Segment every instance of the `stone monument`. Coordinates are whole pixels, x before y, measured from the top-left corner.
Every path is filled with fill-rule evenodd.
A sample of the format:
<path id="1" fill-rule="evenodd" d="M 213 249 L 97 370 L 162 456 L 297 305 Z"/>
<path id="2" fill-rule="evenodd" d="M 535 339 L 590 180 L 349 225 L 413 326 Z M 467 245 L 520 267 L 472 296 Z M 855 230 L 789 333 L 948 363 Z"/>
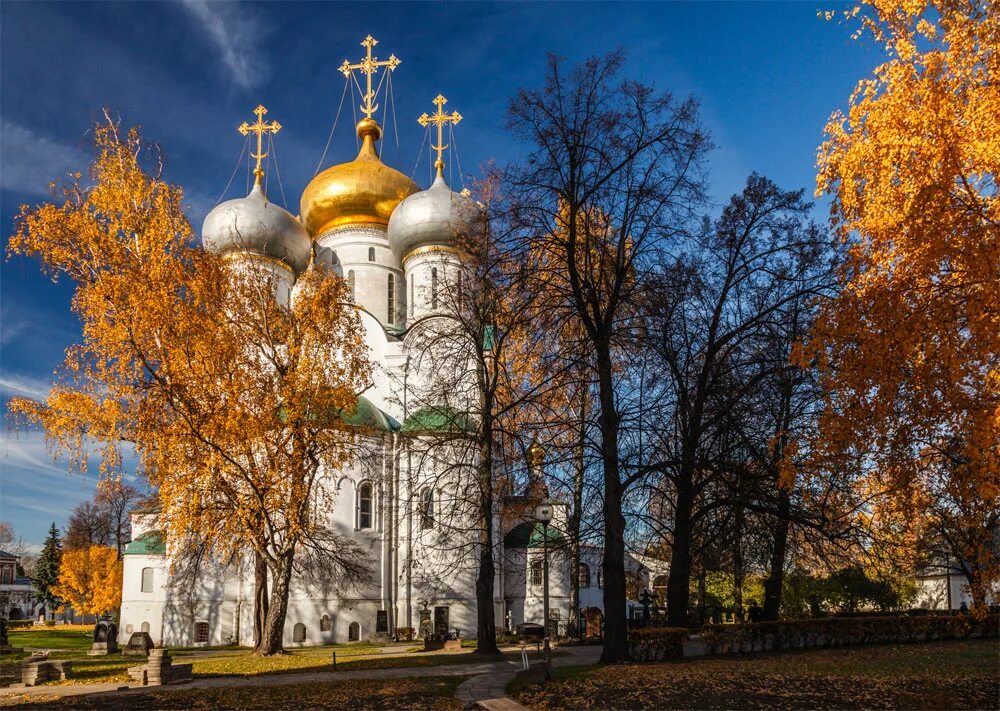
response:
<path id="1" fill-rule="evenodd" d="M 104 615 L 97 623 L 94 629 L 92 646 L 88 653 L 91 656 L 104 656 L 118 652 L 117 635 L 117 627 L 108 615 Z"/>
<path id="2" fill-rule="evenodd" d="M 139 656 L 148 657 L 150 651 L 155 646 L 150 636 L 147 632 L 136 632 L 131 635 L 126 646 L 122 651 L 123 656 Z"/>

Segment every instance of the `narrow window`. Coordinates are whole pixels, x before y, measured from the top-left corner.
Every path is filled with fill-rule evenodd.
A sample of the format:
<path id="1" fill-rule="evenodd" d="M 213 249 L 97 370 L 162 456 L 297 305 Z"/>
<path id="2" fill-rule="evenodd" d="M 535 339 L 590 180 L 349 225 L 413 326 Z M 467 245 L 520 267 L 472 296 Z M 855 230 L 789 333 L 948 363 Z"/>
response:
<path id="1" fill-rule="evenodd" d="M 578 583 L 580 588 L 585 588 L 590 586 L 590 571 L 589 566 L 585 563 L 580 563 L 578 571 Z"/>
<path id="2" fill-rule="evenodd" d="M 145 621 L 143 622 L 142 622 L 140 627 L 140 631 L 148 634 L 150 631 L 150 623 Z"/>
<path id="3" fill-rule="evenodd" d="M 152 568 L 147 567 L 142 569 L 141 574 L 141 592 L 145 593 L 149 593 L 153 592 L 153 577 L 154 573 Z"/>
<path id="4" fill-rule="evenodd" d="M 323 615 L 320 621 L 320 632 L 327 632 L 331 631 L 332 627 L 331 622 L 331 618 L 327 615 Z"/>
<path id="5" fill-rule="evenodd" d="M 375 251 L 374 247 L 369 247 L 368 252 L 368 261 L 371 262 L 375 262 Z"/>
<path id="6" fill-rule="evenodd" d="M 298 643 L 304 643 L 306 640 L 306 626 L 301 622 L 295 624 L 293 628 L 293 642 Z"/>
<path id="7" fill-rule="evenodd" d="M 411 278 L 410 283 L 410 291 L 409 308 L 410 316 L 414 316 L 415 298 L 414 293 L 415 291 L 414 286 L 414 282 Z"/>
<path id="8" fill-rule="evenodd" d="M 361 529 L 368 529 L 372 528 L 372 485 L 369 483 L 365 483 L 360 486 L 358 496 L 358 527 Z"/>
<path id="9" fill-rule="evenodd" d="M 428 487 L 422 492 L 421 509 L 421 529 L 425 530 L 434 528 L 434 493 L 432 488 Z"/>
<path id="10" fill-rule="evenodd" d="M 457 295 L 456 304 L 460 312 L 463 304 L 463 286 L 462 273 L 460 269 L 457 274 L 457 290 L 456 288 Z"/>
<path id="11" fill-rule="evenodd" d="M 206 622 L 198 622 L 195 626 L 195 643 L 207 643 L 209 640 L 209 624 Z"/>
<path id="12" fill-rule="evenodd" d="M 530 573 L 530 584 L 533 586 L 541 586 L 543 583 L 543 564 L 541 560 L 535 560 L 531 562 Z"/>
<path id="13" fill-rule="evenodd" d="M 351 301 L 354 302 L 355 300 L 355 274 L 354 270 L 349 270 L 348 275 L 349 296 Z"/>
<path id="14" fill-rule="evenodd" d="M 438 309 L 438 279 L 437 268 L 432 268 L 431 273 L 431 309 Z"/>
<path id="15" fill-rule="evenodd" d="M 597 573 L 597 584 L 598 588 L 603 588 L 603 569 L 599 567 Z"/>
<path id="16" fill-rule="evenodd" d="M 388 299 L 387 304 L 387 321 L 390 325 L 394 323 L 395 296 L 394 291 L 394 275 L 389 273 L 387 280 L 387 295 Z"/>

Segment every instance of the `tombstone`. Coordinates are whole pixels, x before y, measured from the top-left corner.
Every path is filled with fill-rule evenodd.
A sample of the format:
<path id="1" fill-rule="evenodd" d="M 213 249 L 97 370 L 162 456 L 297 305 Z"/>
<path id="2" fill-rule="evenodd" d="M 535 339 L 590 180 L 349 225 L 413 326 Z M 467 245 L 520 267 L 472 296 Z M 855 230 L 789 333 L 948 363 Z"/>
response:
<path id="1" fill-rule="evenodd" d="M 585 628 L 585 636 L 588 638 L 601 638 L 603 616 L 600 609 L 596 607 L 590 607 L 584 610 Z"/>
<path id="2" fill-rule="evenodd" d="M 107 616 L 103 616 L 97 623 L 94 628 L 93 641 L 91 648 L 87 653 L 91 656 L 104 656 L 118 652 L 117 633 L 117 627 Z"/>
<path id="3" fill-rule="evenodd" d="M 14 654 L 23 652 L 23 648 L 12 647 L 9 643 L 8 635 L 7 620 L 1 617 L 0 618 L 0 653 L 5 654 Z"/>
<path id="4" fill-rule="evenodd" d="M 122 652 L 123 656 L 140 656 L 147 657 L 154 644 L 148 632 L 143 631 L 133 633 Z"/>

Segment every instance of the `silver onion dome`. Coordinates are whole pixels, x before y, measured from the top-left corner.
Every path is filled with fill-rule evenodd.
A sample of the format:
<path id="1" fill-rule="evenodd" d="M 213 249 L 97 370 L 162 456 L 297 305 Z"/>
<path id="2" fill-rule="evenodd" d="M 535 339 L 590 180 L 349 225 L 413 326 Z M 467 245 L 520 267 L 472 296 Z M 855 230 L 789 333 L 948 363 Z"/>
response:
<path id="1" fill-rule="evenodd" d="M 414 250 L 424 246 L 455 246 L 455 235 L 463 235 L 476 228 L 481 219 L 481 207 L 468 196 L 451 191 L 440 170 L 435 180 L 429 189 L 411 195 L 404 199 L 393 212 L 388 223 L 388 238 L 392 249 L 399 258 L 403 258 Z"/>
<path id="2" fill-rule="evenodd" d="M 205 249 L 218 255 L 245 252 L 279 260 L 288 265 L 298 276 L 310 262 L 311 240 L 307 231 L 298 219 L 282 208 L 268 200 L 258 181 L 246 197 L 230 200 L 216 206 L 205 218 L 202 230 L 202 240 Z"/>

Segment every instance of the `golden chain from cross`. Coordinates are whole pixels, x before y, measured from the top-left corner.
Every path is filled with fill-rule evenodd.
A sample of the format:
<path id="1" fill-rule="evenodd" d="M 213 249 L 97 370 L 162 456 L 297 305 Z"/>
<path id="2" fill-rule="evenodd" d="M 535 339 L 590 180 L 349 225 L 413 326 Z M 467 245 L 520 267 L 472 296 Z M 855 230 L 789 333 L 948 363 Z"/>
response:
<path id="1" fill-rule="evenodd" d="M 437 128 L 437 145 L 432 144 L 432 148 L 437 151 L 437 158 L 434 166 L 440 171 L 444 169 L 443 151 L 450 146 L 443 143 L 443 129 L 446 124 L 458 124 L 463 118 L 456 110 L 449 114 L 445 114 L 443 108 L 447 101 L 445 97 L 439 94 L 432 102 L 438 107 L 433 115 L 423 113 L 417 120 L 420 125 L 425 127 L 431 124 L 435 124 Z"/>
<path id="2" fill-rule="evenodd" d="M 372 48 L 379 42 L 369 34 L 360 44 L 366 48 L 366 56 L 356 64 L 351 64 L 346 58 L 339 69 L 349 80 L 354 70 L 360 70 L 366 77 L 366 92 L 363 98 L 363 103 L 360 107 L 362 112 L 370 119 L 379 106 L 374 103 L 376 97 L 372 85 L 372 77 L 380 67 L 385 67 L 387 71 L 392 71 L 402 62 L 392 53 L 388 59 L 380 61 L 372 55 Z"/>
<path id="3" fill-rule="evenodd" d="M 254 171 L 255 179 L 259 183 L 263 176 L 264 172 L 261 166 L 263 159 L 267 157 L 268 153 L 263 152 L 262 147 L 263 136 L 265 133 L 274 134 L 278 132 L 282 127 L 276 120 L 269 123 L 263 122 L 263 116 L 267 113 L 267 109 L 263 105 L 259 105 L 254 111 L 257 116 L 257 121 L 253 124 L 249 124 L 245 121 L 238 127 L 238 131 L 245 136 L 252 132 L 256 134 L 257 138 L 257 154 L 251 153 L 251 156 L 256 159 L 256 166 Z"/>

